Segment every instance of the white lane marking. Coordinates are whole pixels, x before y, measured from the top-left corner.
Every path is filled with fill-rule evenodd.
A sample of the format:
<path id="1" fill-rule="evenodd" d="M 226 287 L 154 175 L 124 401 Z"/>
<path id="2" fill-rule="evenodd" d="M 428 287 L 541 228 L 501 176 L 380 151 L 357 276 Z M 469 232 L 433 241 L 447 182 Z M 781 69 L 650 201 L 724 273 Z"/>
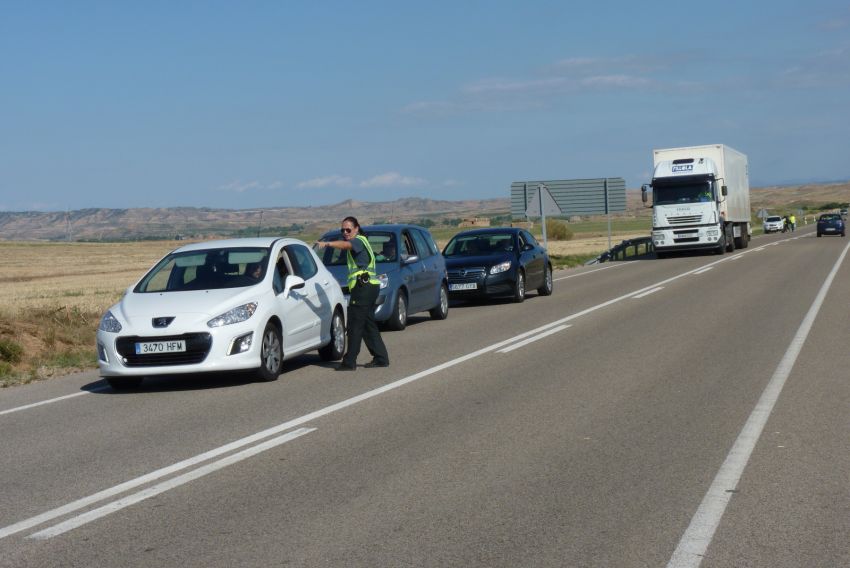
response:
<path id="1" fill-rule="evenodd" d="M 665 287 L 657 287 L 652 289 L 651 289 L 639 294 L 632 296 L 633 299 L 640 299 L 657 292 L 663 289 Z"/>
<path id="2" fill-rule="evenodd" d="M 623 264 L 613 264 L 609 266 L 604 267 L 595 269 L 580 273 L 562 277 L 552 280 L 555 281 L 559 281 L 577 277 L 582 276 L 596 272 L 609 269 L 614 268 L 631 265 L 635 263 L 625 263 Z"/>
<path id="3" fill-rule="evenodd" d="M 517 341 L 612 305 L 657 286 L 668 283 L 687 276 L 705 267 L 701 267 L 666 279 L 651 285 L 623 295 L 499 342 L 386 385 L 286 422 L 182 461 L 138 477 L 30 518 L 0 529 L 0 539 L 44 523 L 158 479 L 274 435 L 377 396 L 438 372 L 511 344 Z M 729 258 L 725 257 L 708 265 L 713 266 Z"/>
<path id="4" fill-rule="evenodd" d="M 557 325 L 562 322 L 553 322 L 457 358 L 386 385 L 286 422 L 182 461 L 138 477 L 30 518 L 0 529 L 0 539 L 44 523 L 61 516 L 68 514 L 132 489 L 185 469 L 266 438 L 364 401 L 407 384 L 510 344 L 520 339 L 533 335 Z M 582 312 L 588 314 L 593 309 Z"/>
<path id="5" fill-rule="evenodd" d="M 756 252 L 763 251 L 766 245 L 760 247 L 753 249 L 752 248 L 752 252 Z"/>
<path id="6" fill-rule="evenodd" d="M 544 338 L 548 336 L 568 328 L 572 325 L 561 325 L 535 336 L 526 339 L 508 347 L 498 350 L 497 353 L 507 353 Z"/>
<path id="7" fill-rule="evenodd" d="M 700 565 L 728 504 L 767 421 L 791 372 L 833 281 L 850 247 L 849 243 L 839 257 L 817 295 L 774 373 L 708 490 L 667 565 L 668 568 L 695 568 Z"/>
<path id="8" fill-rule="evenodd" d="M 697 275 L 702 274 L 711 270 L 713 270 L 714 267 L 706 267 L 708 268 L 701 269 L 693 273 L 695 275 Z"/>
<path id="9" fill-rule="evenodd" d="M 316 430 L 315 428 L 300 428 L 242 451 L 203 466 L 196 469 L 123 498 L 65 521 L 56 525 L 35 533 L 28 538 L 37 539 L 48 539 L 62 534 L 117 511 L 130 506 L 174 488 L 187 483 L 295 439 L 301 436 Z"/>
<path id="10" fill-rule="evenodd" d="M 88 391 L 84 391 L 58 397 L 42 401 L 5 410 L 0 412 L 0 415 L 10 414 L 16 412 L 29 409 L 40 406 L 53 403 L 64 400 L 97 392 L 102 392 L 109 389 L 103 388 L 98 388 Z"/>

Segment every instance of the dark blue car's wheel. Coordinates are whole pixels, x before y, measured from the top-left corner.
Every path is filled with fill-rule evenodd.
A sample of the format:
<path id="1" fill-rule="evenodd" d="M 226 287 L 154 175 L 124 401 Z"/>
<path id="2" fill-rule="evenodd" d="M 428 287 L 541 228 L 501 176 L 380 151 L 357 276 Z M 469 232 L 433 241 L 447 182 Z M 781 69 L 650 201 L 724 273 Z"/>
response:
<path id="1" fill-rule="evenodd" d="M 553 282 L 552 269 L 550 265 L 546 265 L 544 272 L 544 282 L 542 286 L 538 290 L 538 294 L 542 296 L 548 296 L 552 294 L 553 288 Z"/>
<path id="2" fill-rule="evenodd" d="M 520 303 L 524 301 L 526 292 L 525 277 L 523 270 L 518 270 L 514 289 L 513 301 L 516 303 Z"/>

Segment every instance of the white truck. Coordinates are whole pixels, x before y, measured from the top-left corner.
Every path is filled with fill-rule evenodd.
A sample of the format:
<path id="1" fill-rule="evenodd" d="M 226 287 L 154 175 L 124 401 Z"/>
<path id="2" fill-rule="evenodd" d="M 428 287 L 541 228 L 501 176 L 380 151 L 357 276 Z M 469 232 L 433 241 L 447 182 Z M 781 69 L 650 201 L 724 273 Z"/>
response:
<path id="1" fill-rule="evenodd" d="M 648 203 L 648 189 L 652 189 L 653 222 L 652 239 L 656 254 L 660 258 L 672 251 L 702 249 L 714 250 L 718 255 L 747 247 L 751 236 L 750 199 L 747 156 L 727 146 L 718 144 L 653 150 L 654 171 L 652 183 L 642 186 L 642 201 Z"/>

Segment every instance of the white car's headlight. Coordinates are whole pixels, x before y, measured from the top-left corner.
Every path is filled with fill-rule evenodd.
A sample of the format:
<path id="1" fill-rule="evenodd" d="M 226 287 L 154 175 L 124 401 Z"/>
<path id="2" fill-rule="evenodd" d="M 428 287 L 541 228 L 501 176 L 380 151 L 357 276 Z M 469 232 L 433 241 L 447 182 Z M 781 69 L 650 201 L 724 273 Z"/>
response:
<path id="1" fill-rule="evenodd" d="M 255 313 L 258 304 L 255 301 L 232 309 L 212 319 L 207 322 L 208 327 L 213 328 L 242 322 L 247 320 Z"/>
<path id="2" fill-rule="evenodd" d="M 114 316 L 111 311 L 107 311 L 102 317 L 100 321 L 98 329 L 102 331 L 113 333 L 117 333 L 121 331 L 122 327 L 119 321 Z"/>
<path id="3" fill-rule="evenodd" d="M 499 264 L 492 266 L 490 270 L 490 274 L 496 274 L 504 272 L 511 268 L 511 261 L 506 261 Z"/>
<path id="4" fill-rule="evenodd" d="M 381 274 L 376 277 L 379 281 L 380 285 L 380 289 L 386 289 L 389 284 L 389 278 L 387 274 Z"/>

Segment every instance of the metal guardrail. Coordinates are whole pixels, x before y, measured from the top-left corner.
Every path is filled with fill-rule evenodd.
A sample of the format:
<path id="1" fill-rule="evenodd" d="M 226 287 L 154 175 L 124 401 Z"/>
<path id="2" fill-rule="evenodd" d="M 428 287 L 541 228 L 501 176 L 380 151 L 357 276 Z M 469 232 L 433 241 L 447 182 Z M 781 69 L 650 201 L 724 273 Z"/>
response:
<path id="1" fill-rule="evenodd" d="M 624 260 L 629 256 L 629 252 L 633 251 L 632 256 L 638 256 L 642 254 L 648 254 L 654 251 L 651 236 L 625 240 L 601 254 L 594 259 L 589 260 L 584 264 L 590 265 L 612 260 Z M 640 253 L 640 246 L 644 246 L 644 252 Z"/>

